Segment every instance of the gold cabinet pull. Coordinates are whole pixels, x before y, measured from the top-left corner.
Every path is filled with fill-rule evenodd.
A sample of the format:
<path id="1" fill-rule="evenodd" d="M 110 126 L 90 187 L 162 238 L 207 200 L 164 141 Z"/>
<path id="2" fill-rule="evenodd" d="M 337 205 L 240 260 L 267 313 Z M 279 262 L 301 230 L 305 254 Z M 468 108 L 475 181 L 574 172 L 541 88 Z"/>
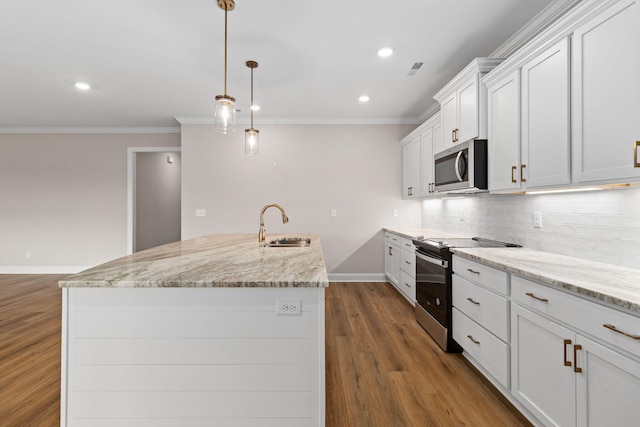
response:
<path id="1" fill-rule="evenodd" d="M 577 364 L 577 352 L 578 350 L 582 350 L 582 346 L 577 344 L 572 348 L 574 349 L 573 354 L 574 352 L 574 372 L 577 373 L 582 373 L 582 368 L 578 367 Z"/>
<path id="2" fill-rule="evenodd" d="M 405 281 L 405 286 L 409 287 L 410 288 L 412 287 L 407 283 Z"/>
<path id="3" fill-rule="evenodd" d="M 478 345 L 480 344 L 480 342 L 474 339 L 472 335 L 467 335 L 468 338 L 474 343 Z"/>
<path id="4" fill-rule="evenodd" d="M 389 246 L 388 254 L 391 256 L 393 255 L 392 252 L 392 248 L 393 247 Z"/>
<path id="5" fill-rule="evenodd" d="M 526 167 L 526 165 L 524 164 L 522 164 L 520 170 L 520 178 L 521 182 L 526 182 L 526 179 L 524 177 L 524 170 Z"/>
<path id="6" fill-rule="evenodd" d="M 411 262 L 405 260 L 405 263 L 409 265 L 411 265 Z"/>
<path id="7" fill-rule="evenodd" d="M 470 297 L 468 297 L 467 300 L 476 305 L 480 305 L 480 303 L 474 300 Z"/>
<path id="8" fill-rule="evenodd" d="M 640 145 L 640 141 L 636 141 L 635 143 L 634 150 L 634 168 L 640 168 L 640 164 L 638 156 L 638 148 Z"/>
<path id="9" fill-rule="evenodd" d="M 635 340 L 640 340 L 640 335 L 636 335 L 625 332 L 618 329 L 613 325 L 609 324 L 603 324 L 603 328 L 604 327 L 618 333 Z"/>
<path id="10" fill-rule="evenodd" d="M 455 134 L 456 130 L 454 128 L 451 132 L 451 137 L 452 135 L 451 141 L 454 142 L 455 142 Z"/>
<path id="11" fill-rule="evenodd" d="M 567 346 L 570 345 L 571 345 L 572 341 L 567 339 L 565 339 L 564 342 L 564 366 L 572 366 L 572 365 L 571 361 L 567 360 Z"/>
<path id="12" fill-rule="evenodd" d="M 514 174 L 517 168 L 516 166 L 512 166 L 511 173 L 511 181 L 512 183 L 516 183 L 517 182 Z"/>
<path id="13" fill-rule="evenodd" d="M 526 295 L 539 301 L 547 303 L 550 301 L 548 299 L 544 298 L 537 297 L 537 296 L 530 292 L 529 291 Z"/>
<path id="14" fill-rule="evenodd" d="M 414 187 L 408 187 L 408 196 L 412 196 L 413 195 L 412 192 L 412 188 Z"/>
<path id="15" fill-rule="evenodd" d="M 469 268 L 467 268 L 467 272 L 468 271 L 474 274 L 478 274 L 479 276 L 480 272 L 478 271 L 476 271 Z"/>

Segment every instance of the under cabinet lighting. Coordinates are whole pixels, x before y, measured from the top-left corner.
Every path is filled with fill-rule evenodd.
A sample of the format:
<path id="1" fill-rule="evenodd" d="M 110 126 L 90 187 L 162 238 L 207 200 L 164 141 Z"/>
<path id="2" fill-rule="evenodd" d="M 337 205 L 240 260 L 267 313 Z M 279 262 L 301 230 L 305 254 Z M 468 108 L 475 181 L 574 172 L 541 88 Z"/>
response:
<path id="1" fill-rule="evenodd" d="M 594 191 L 601 190 L 604 188 L 594 187 L 582 187 L 578 188 L 561 189 L 551 190 L 544 190 L 530 191 L 526 191 L 525 194 L 535 195 L 538 194 L 544 194 L 567 193 L 575 192 Z"/>

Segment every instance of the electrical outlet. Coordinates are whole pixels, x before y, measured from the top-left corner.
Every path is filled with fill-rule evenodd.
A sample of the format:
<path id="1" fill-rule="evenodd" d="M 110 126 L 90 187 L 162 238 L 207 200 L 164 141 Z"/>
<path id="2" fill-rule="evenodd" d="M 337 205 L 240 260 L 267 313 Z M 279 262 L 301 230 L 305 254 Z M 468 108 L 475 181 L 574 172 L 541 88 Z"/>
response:
<path id="1" fill-rule="evenodd" d="M 202 217 L 206 216 L 206 209 L 201 209 L 195 209 L 195 216 L 198 217 Z"/>
<path id="2" fill-rule="evenodd" d="M 301 299 L 295 298 L 281 298 L 276 301 L 276 314 L 281 315 L 301 315 Z"/>
<path id="3" fill-rule="evenodd" d="M 397 217 L 399 214 L 398 209 L 393 209 L 392 211 L 392 215 L 393 217 Z"/>
<path id="4" fill-rule="evenodd" d="M 533 215 L 533 224 L 534 228 L 541 229 L 542 227 L 542 216 L 541 212 L 534 212 Z"/>
<path id="5" fill-rule="evenodd" d="M 31 252 L 29 251 L 28 250 L 25 254 L 25 259 L 27 259 L 27 260 L 31 258 Z"/>
<path id="6" fill-rule="evenodd" d="M 330 214 L 332 217 L 336 217 L 337 215 L 337 210 L 335 209 L 331 209 Z"/>

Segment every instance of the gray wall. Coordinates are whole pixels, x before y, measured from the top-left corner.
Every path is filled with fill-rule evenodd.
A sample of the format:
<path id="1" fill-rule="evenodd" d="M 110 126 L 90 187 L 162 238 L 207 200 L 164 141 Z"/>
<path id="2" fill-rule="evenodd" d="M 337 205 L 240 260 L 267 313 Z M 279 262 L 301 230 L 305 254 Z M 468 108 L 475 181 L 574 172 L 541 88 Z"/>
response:
<path id="1" fill-rule="evenodd" d="M 127 147 L 146 146 L 180 146 L 180 134 L 0 134 L 0 247 L 0 272 L 13 272 L 17 269 L 40 272 L 73 270 L 79 266 L 92 266 L 126 254 L 126 214 Z M 31 255 L 30 260 L 25 257 L 27 250 Z"/>
<path id="2" fill-rule="evenodd" d="M 260 155 L 256 157 L 243 156 L 243 129 L 229 135 L 216 134 L 211 125 L 182 125 L 183 198 L 182 211 L 182 238 L 186 239 L 214 233 L 229 232 L 255 233 L 257 239 L 260 209 L 267 203 L 276 202 L 284 207 L 290 219 L 289 224 L 283 225 L 278 210 L 268 210 L 265 218 L 267 237 L 279 233 L 318 233 L 321 238 L 328 272 L 343 274 L 372 274 L 382 278 L 384 261 L 382 228 L 386 226 L 418 227 L 421 221 L 420 202 L 401 200 L 402 161 L 399 140 L 411 131 L 415 126 L 397 125 L 258 125 L 261 133 Z M 195 217 L 196 208 L 206 209 L 207 217 Z M 337 217 L 330 217 L 330 209 L 336 209 Z M 400 213 L 397 217 L 391 216 L 394 208 Z"/>
<path id="3" fill-rule="evenodd" d="M 169 152 L 156 153 L 152 152 L 141 152 L 136 154 L 135 178 L 135 240 L 134 251 L 139 251 L 180 240 L 181 224 L 181 153 Z M 172 158 L 172 164 L 167 161 L 168 157 Z"/>

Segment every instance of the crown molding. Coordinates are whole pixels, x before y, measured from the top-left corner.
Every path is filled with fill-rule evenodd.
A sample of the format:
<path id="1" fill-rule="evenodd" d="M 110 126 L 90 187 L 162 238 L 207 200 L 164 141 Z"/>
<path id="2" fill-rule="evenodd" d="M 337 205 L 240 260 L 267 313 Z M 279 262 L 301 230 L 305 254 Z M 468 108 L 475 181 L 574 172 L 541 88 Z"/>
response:
<path id="1" fill-rule="evenodd" d="M 519 49 L 530 40 L 552 24 L 583 0 L 555 0 L 546 7 L 505 42 L 493 52 L 488 57 L 504 58 L 508 57 Z"/>
<path id="2" fill-rule="evenodd" d="M 405 118 L 401 117 L 383 118 L 279 118 L 261 117 L 258 123 L 254 123 L 259 128 L 260 124 L 271 125 L 364 125 L 389 125 L 406 124 L 410 125 L 419 124 L 423 121 L 420 117 L 413 117 Z M 182 125 L 190 124 L 205 125 L 213 125 L 215 120 L 211 117 L 174 117 Z M 249 120 L 238 120 L 236 124 L 249 124 Z"/>
<path id="3" fill-rule="evenodd" d="M 435 115 L 439 113 L 441 108 L 439 102 L 435 102 L 429 106 L 419 117 L 419 122 L 422 123 L 426 121 Z"/>
<path id="4" fill-rule="evenodd" d="M 0 127 L 0 134 L 110 134 L 108 133 L 117 134 L 177 134 L 181 132 L 180 127 Z"/>

